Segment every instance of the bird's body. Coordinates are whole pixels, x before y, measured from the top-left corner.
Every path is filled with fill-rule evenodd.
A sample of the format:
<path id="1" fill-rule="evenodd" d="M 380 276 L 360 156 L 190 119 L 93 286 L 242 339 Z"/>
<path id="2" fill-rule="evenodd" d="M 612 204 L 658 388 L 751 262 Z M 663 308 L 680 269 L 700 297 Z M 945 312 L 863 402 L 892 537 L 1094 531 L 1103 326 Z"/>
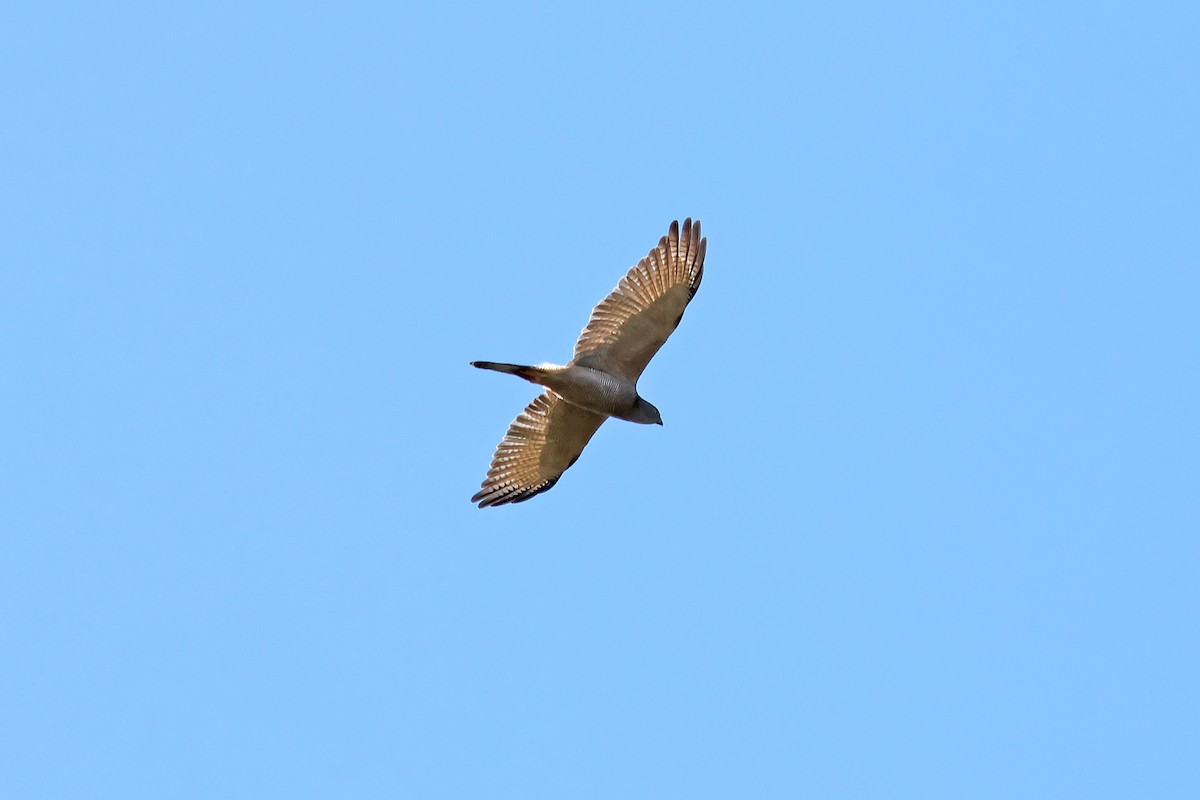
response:
<path id="1" fill-rule="evenodd" d="M 645 367 L 678 324 L 702 279 L 706 240 L 700 237 L 700 224 L 687 219 L 681 234 L 677 221 L 672 223 L 669 234 L 621 280 L 616 289 L 595 308 L 576 345 L 574 357 L 566 366 L 547 364 L 530 366 L 483 361 L 471 362 L 474 367 L 516 375 L 547 388 L 512 424 L 497 450 L 481 490 L 471 499 L 482 507 L 523 501 L 551 488 L 574 462 L 597 429 L 609 416 L 641 424 L 663 424 L 659 411 L 637 393 L 637 381 Z"/>
<path id="2" fill-rule="evenodd" d="M 635 383 L 603 371 L 574 365 L 563 366 L 550 364 L 543 364 L 536 367 L 485 362 L 472 362 L 472 367 L 513 374 L 552 390 L 568 403 L 591 412 L 635 422 L 654 422 L 641 419 L 636 414 L 638 395 Z"/>

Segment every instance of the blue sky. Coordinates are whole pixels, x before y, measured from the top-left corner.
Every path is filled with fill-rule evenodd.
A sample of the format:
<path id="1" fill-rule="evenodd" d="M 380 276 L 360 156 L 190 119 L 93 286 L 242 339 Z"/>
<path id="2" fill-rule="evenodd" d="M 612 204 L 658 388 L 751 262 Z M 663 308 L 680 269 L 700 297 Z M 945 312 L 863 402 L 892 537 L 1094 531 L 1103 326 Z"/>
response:
<path id="1" fill-rule="evenodd" d="M 830 798 L 1196 797 L 1200 792 L 1198 305 L 1200 301 L 1200 15 L 1193 4 L 1115 3 L 679 5 L 133 4 L 6 5 L 2 49 L 0 352 L 5 376 L 0 434 L 0 782 L 7 797 Z M 520 506 L 478 511 L 469 501 L 507 424 L 536 391 L 524 382 L 468 368 L 468 360 L 565 361 L 590 309 L 679 217 L 701 218 L 709 241 L 705 281 L 683 324 L 643 375 L 640 391 L 664 413 L 663 429 L 609 422 L 554 490 Z"/>

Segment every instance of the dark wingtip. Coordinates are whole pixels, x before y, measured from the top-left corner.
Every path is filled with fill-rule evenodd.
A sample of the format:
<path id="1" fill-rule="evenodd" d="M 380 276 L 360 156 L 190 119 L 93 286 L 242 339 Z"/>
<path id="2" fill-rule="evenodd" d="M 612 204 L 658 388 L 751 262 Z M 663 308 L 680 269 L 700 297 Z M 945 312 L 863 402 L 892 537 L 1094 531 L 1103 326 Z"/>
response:
<path id="1" fill-rule="evenodd" d="M 470 502 L 477 503 L 479 508 L 492 507 L 514 503 L 521 503 L 549 490 L 558 482 L 560 478 L 556 477 L 536 487 L 529 487 L 515 491 L 505 492 L 498 492 L 485 488 L 478 492 L 472 497 Z"/>

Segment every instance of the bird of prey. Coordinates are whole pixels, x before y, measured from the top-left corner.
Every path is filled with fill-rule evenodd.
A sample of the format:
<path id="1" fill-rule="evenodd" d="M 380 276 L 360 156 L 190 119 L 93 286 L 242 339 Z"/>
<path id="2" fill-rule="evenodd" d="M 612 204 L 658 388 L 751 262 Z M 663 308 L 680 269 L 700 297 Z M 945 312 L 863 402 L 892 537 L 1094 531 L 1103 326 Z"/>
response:
<path id="1" fill-rule="evenodd" d="M 669 232 L 647 256 L 633 266 L 611 294 L 595 307 L 576 344 L 573 357 L 565 366 L 550 364 L 531 366 L 481 361 L 470 362 L 475 367 L 514 375 L 547 388 L 513 421 L 497 449 L 481 489 L 470 499 L 481 508 L 525 501 L 551 488 L 577 459 L 590 439 L 608 416 L 642 424 L 663 424 L 658 409 L 638 395 L 636 384 L 646 366 L 680 322 L 685 309 L 701 283 L 706 246 L 699 224 L 688 218 L 680 229 L 678 221 L 672 222 Z"/>

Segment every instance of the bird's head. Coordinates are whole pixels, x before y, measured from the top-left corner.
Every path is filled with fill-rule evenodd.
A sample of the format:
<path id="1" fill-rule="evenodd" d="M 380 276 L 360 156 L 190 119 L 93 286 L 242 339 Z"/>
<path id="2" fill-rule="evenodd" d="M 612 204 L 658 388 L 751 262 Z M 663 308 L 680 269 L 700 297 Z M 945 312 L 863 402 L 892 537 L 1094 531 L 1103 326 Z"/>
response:
<path id="1" fill-rule="evenodd" d="M 663 425 L 662 417 L 658 409 L 653 405 L 639 396 L 636 402 L 631 420 L 638 423 Z"/>

